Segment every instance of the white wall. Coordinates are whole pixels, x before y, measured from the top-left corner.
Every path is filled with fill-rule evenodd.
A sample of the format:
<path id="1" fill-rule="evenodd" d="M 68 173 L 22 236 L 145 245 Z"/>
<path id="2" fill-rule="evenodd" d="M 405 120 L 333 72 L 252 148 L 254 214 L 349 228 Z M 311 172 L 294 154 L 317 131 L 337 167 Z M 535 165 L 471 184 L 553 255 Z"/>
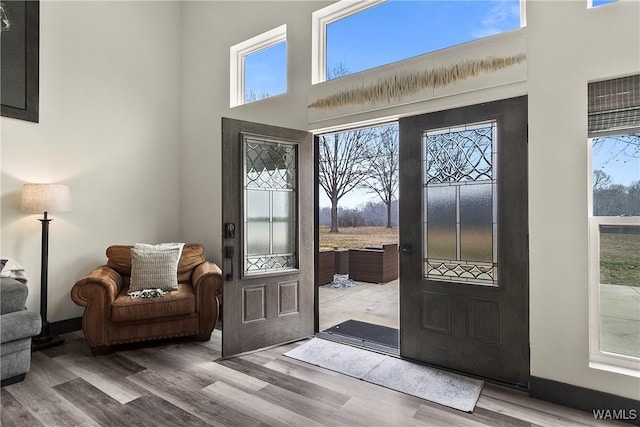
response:
<path id="1" fill-rule="evenodd" d="M 32 123 L 3 117 L 1 121 L 2 188 L 1 247 L 2 256 L 11 257 L 24 266 L 30 279 L 27 307 L 38 312 L 40 289 L 40 249 L 41 227 L 37 219 L 43 215 L 20 213 L 21 186 L 27 182 L 49 182 L 69 184 L 71 188 L 73 212 L 51 214 L 49 260 L 49 322 L 81 316 L 83 310 L 70 300 L 70 290 L 76 280 L 106 261 L 105 250 L 110 244 L 165 241 L 179 239 L 181 162 L 180 139 L 180 58 L 181 4 L 177 2 L 63 2 L 43 1 L 41 5 L 40 66 L 40 123 Z"/>

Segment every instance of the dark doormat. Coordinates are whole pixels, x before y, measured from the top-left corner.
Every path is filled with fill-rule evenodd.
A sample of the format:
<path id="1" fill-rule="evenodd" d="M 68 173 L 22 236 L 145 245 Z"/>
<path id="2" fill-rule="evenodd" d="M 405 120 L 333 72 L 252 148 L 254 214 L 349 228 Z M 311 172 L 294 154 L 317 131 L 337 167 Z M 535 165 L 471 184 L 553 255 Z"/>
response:
<path id="1" fill-rule="evenodd" d="M 348 320 L 323 331 L 324 332 L 343 336 L 377 344 L 396 349 L 399 349 L 399 330 L 397 329 L 355 320 Z"/>

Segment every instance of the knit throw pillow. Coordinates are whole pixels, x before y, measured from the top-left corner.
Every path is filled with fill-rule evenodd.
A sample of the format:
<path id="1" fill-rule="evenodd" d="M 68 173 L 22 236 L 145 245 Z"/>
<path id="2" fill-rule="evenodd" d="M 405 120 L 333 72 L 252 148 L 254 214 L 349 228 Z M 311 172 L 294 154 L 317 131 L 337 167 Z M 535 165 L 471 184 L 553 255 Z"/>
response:
<path id="1" fill-rule="evenodd" d="M 177 268 L 184 243 L 166 243 L 155 245 L 141 244 L 137 242 L 131 250 L 131 277 L 130 281 L 129 292 L 134 292 L 152 289 L 160 289 L 164 291 L 171 291 L 178 289 L 177 274 Z"/>

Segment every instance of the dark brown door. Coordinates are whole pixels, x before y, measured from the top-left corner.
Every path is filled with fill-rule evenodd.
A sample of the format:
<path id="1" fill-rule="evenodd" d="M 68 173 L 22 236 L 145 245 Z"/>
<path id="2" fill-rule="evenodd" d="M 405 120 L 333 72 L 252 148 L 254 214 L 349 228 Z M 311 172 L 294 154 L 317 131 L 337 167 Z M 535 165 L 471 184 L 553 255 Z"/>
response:
<path id="1" fill-rule="evenodd" d="M 400 119 L 400 348 L 404 357 L 524 387 L 528 386 L 529 364 L 527 169 L 527 97 L 510 99 Z"/>
<path id="2" fill-rule="evenodd" d="M 223 246 L 224 265 L 222 355 L 227 357 L 262 348 L 313 336 L 313 276 L 313 136 L 306 132 L 223 118 L 222 124 L 223 186 Z"/>

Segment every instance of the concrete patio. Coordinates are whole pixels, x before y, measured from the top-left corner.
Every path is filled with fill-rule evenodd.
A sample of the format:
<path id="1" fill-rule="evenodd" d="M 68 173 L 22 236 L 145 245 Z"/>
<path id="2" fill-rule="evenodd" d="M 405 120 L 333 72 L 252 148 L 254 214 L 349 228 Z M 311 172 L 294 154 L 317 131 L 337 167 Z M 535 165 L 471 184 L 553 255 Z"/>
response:
<path id="1" fill-rule="evenodd" d="M 601 350 L 614 353 L 640 357 L 640 287 L 602 284 L 600 288 L 601 300 L 600 304 L 601 314 L 600 330 L 601 340 Z"/>
<path id="2" fill-rule="evenodd" d="M 320 331 L 324 330 L 350 319 L 396 328 L 399 328 L 399 279 L 384 284 L 370 283 L 361 283 L 356 286 L 345 288 L 333 288 L 329 286 L 323 286 L 319 287 Z M 601 342 L 602 350 L 610 352 L 640 357 L 640 287 L 636 287 L 602 284 L 601 289 Z"/>
<path id="3" fill-rule="evenodd" d="M 319 325 L 321 331 L 350 319 L 396 328 L 399 328 L 399 279 L 383 284 L 359 282 L 357 286 L 346 288 L 333 288 L 329 285 L 319 287 Z"/>

